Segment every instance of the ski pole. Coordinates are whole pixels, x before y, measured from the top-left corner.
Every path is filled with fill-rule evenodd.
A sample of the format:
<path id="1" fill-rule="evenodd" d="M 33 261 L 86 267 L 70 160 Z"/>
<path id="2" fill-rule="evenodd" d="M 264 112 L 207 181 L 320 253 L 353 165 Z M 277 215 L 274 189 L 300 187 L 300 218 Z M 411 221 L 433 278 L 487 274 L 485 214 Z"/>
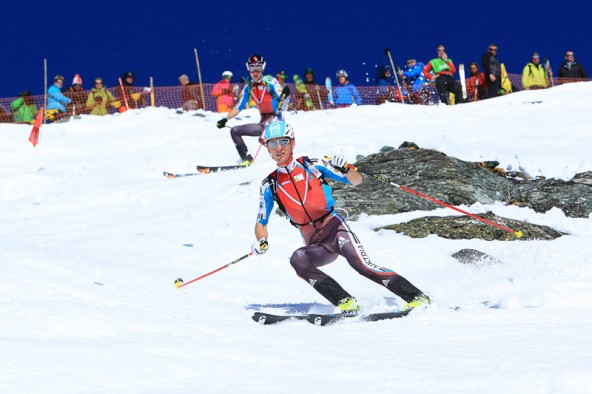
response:
<path id="1" fill-rule="evenodd" d="M 394 66 L 394 63 L 389 48 L 386 48 L 385 51 L 387 54 L 390 61 L 393 72 L 395 79 L 400 98 L 401 98 L 401 103 L 404 103 L 404 101 L 401 87 L 400 86 L 396 70 Z"/>
<path id="2" fill-rule="evenodd" d="M 523 235 L 521 231 L 515 231 L 509 228 L 504 226 L 480 217 L 441 201 L 435 198 L 428 196 L 406 186 L 400 185 L 385 178 L 381 176 L 360 171 L 358 168 L 350 164 L 348 165 L 357 171 L 361 174 L 371 177 L 381 182 L 401 189 L 405 191 L 443 206 L 457 211 L 461 213 L 511 233 L 515 235 L 518 239 Z M 332 158 L 329 156 L 325 156 L 326 159 L 329 160 Z"/>
<path id="3" fill-rule="evenodd" d="M 385 178 L 381 176 L 358 171 L 362 174 L 369 176 L 383 183 L 388 184 L 392 186 L 397 187 L 405 191 L 443 206 L 452 209 L 476 219 L 496 227 L 513 234 L 518 238 L 522 237 L 522 231 L 515 231 L 509 228 L 478 216 L 451 205 L 443 202 L 435 198 L 428 196 L 417 191 L 402 185 L 400 185 Z"/>
<path id="4" fill-rule="evenodd" d="M 184 282 L 182 278 L 180 278 L 176 279 L 174 283 L 177 288 L 180 288 L 185 286 L 209 276 L 226 268 L 247 258 L 252 255 L 253 255 L 253 252 L 249 252 L 249 253 L 231 262 L 212 271 L 187 282 Z"/>

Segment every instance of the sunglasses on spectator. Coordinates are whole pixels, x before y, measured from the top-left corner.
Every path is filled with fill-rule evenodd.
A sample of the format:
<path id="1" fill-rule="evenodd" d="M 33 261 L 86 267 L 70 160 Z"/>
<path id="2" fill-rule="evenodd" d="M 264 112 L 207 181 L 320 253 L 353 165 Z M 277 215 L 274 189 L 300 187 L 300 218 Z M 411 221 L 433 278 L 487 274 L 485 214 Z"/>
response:
<path id="1" fill-rule="evenodd" d="M 249 72 L 256 72 L 254 71 L 262 72 L 263 70 L 263 66 L 261 65 L 250 65 L 248 66 Z"/>
<path id="2" fill-rule="evenodd" d="M 492 52 L 496 52 L 497 50 L 497 48 L 489 48 L 489 51 Z"/>
<path id="3" fill-rule="evenodd" d="M 267 142 L 267 146 L 270 148 L 274 149 L 281 145 L 282 147 L 286 147 L 290 142 L 291 140 L 288 138 L 281 138 L 283 139 L 276 140 L 272 140 Z"/>
<path id="4" fill-rule="evenodd" d="M 104 83 L 101 81 L 95 81 L 94 84 L 97 85 L 101 85 Z"/>

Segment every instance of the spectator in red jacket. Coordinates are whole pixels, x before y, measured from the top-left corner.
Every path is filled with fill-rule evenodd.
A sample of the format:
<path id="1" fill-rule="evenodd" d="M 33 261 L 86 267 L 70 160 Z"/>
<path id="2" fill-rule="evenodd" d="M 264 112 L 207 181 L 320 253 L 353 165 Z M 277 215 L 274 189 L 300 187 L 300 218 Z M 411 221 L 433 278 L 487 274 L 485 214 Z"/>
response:
<path id="1" fill-rule="evenodd" d="M 423 73 L 427 80 L 435 81 L 436 86 L 441 102 L 448 105 L 449 104 L 448 95 L 449 92 L 455 94 L 455 104 L 459 104 L 463 102 L 462 92 L 462 88 L 456 84 L 453 76 L 456 71 L 456 67 L 445 51 L 444 45 L 437 45 L 437 53 L 438 57 L 430 60 L 423 70 Z"/>
<path id="2" fill-rule="evenodd" d="M 484 73 L 480 71 L 480 69 L 477 63 L 473 61 L 469 66 L 470 77 L 466 81 L 467 94 L 469 95 L 468 100 L 474 101 L 481 100 L 485 98 L 486 85 Z"/>
<path id="3" fill-rule="evenodd" d="M 216 98 L 217 108 L 218 112 L 229 112 L 235 104 L 235 98 L 234 91 L 237 90 L 238 92 L 238 85 L 232 86 L 231 82 L 233 75 L 233 73 L 229 71 L 224 71 L 222 75 L 222 80 L 214 85 L 213 89 L 211 94 Z"/>

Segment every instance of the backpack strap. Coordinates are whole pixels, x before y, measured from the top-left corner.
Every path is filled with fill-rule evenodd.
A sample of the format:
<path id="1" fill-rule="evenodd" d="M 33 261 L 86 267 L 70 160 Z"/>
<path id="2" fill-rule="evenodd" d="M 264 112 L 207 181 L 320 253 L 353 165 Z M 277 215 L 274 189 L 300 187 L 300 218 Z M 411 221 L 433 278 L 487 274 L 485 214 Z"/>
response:
<path id="1" fill-rule="evenodd" d="M 290 222 L 293 226 L 297 227 L 307 225 L 313 225 L 318 222 L 322 222 L 325 218 L 333 213 L 334 207 L 320 217 L 307 223 L 297 223 L 292 220 L 287 213 L 285 206 L 281 202 L 278 196 L 277 189 L 277 170 L 268 175 L 267 179 L 274 199 L 280 210 Z M 307 156 L 303 156 L 295 160 L 303 166 L 305 170 L 320 180 L 323 184 L 328 185 L 324 175 L 320 171 L 316 169 L 311 159 Z"/>

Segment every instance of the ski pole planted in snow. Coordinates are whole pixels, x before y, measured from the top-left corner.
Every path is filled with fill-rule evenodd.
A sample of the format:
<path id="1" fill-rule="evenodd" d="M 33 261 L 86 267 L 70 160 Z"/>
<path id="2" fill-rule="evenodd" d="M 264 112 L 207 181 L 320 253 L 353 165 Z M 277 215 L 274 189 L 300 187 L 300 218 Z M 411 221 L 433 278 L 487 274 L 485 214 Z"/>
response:
<path id="1" fill-rule="evenodd" d="M 231 262 L 212 271 L 201 276 L 191 280 L 187 282 L 184 282 L 182 278 L 180 278 L 176 279 L 174 283 L 177 288 L 180 288 L 185 286 L 209 276 L 226 268 L 247 258 L 252 255 L 253 255 L 253 252 L 249 252 L 249 253 Z"/>

